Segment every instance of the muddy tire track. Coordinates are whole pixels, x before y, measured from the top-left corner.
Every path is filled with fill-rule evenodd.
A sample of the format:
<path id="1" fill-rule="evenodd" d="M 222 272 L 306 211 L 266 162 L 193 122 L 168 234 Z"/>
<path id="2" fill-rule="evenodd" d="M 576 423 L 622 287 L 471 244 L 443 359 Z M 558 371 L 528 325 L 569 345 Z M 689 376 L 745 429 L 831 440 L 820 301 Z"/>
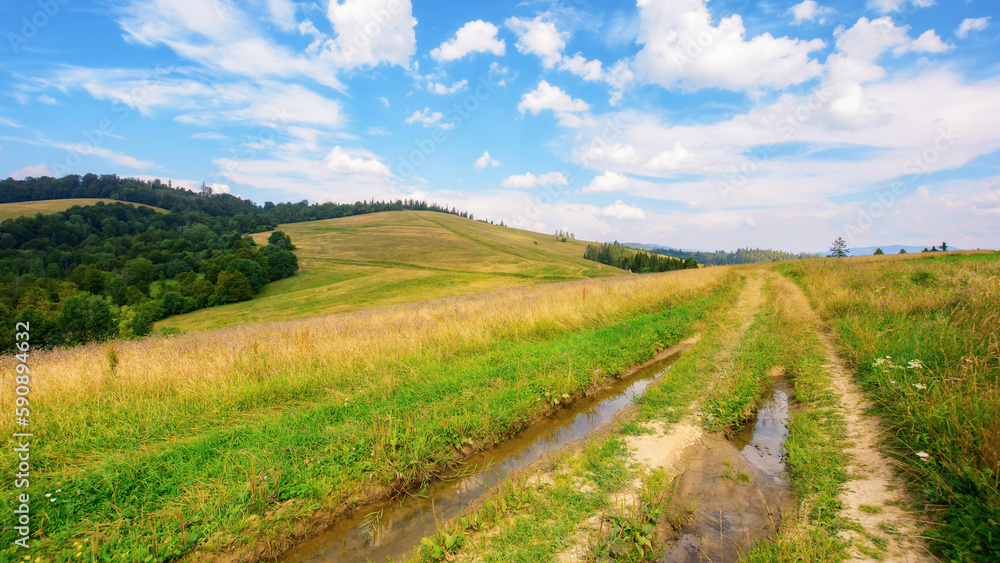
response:
<path id="1" fill-rule="evenodd" d="M 840 532 L 840 536 L 853 542 L 849 562 L 882 561 L 896 563 L 918 563 L 936 561 L 928 552 L 926 543 L 919 534 L 921 527 L 917 517 L 902 507 L 913 506 L 895 469 L 893 461 L 880 453 L 882 429 L 877 419 L 865 414 L 870 405 L 852 379 L 852 374 L 836 351 L 834 337 L 825 326 L 799 286 L 779 276 L 779 281 L 787 290 L 795 308 L 814 329 L 825 349 L 826 363 L 822 366 L 831 377 L 831 390 L 838 396 L 850 446 L 844 450 L 851 458 L 847 470 L 851 477 L 839 498 L 843 506 L 841 515 L 857 523 L 864 533 L 847 530 Z M 881 557 L 876 559 L 859 550 L 857 544 L 868 542 L 867 536 L 884 541 L 886 546 Z"/>
<path id="2" fill-rule="evenodd" d="M 672 425 L 657 421 L 644 424 L 650 433 L 634 436 L 625 436 L 625 440 L 634 462 L 647 471 L 662 469 L 679 478 L 689 471 L 698 457 L 696 451 L 703 453 L 706 438 L 714 439 L 704 433 L 697 414 L 690 414 Z M 764 301 L 764 283 L 759 275 L 746 275 L 746 283 L 734 308 L 729 310 L 719 342 L 719 349 L 715 356 L 716 376 L 732 368 L 735 350 L 743 336 L 752 324 Z M 602 518 L 596 514 L 581 523 L 568 541 L 569 546 L 554 557 L 560 563 L 583 563 L 590 555 L 589 542 L 599 530 Z M 622 490 L 611 495 L 608 504 L 613 507 L 635 507 L 639 501 L 640 480 L 635 479 Z M 696 400 L 688 408 L 688 412 L 696 413 L 701 400 Z"/>

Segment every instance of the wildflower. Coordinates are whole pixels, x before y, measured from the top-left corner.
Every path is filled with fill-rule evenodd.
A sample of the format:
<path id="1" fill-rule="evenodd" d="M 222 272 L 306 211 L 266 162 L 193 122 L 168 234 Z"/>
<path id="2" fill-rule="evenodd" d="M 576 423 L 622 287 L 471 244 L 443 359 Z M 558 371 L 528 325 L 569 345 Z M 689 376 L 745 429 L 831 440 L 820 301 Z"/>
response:
<path id="1" fill-rule="evenodd" d="M 929 457 L 929 454 L 923 451 L 919 452 L 915 454 L 922 459 L 922 460 L 927 461 Z"/>
<path id="2" fill-rule="evenodd" d="M 891 385 L 892 384 L 896 384 L 896 381 L 894 380 L 890 380 Z"/>
<path id="3" fill-rule="evenodd" d="M 920 383 L 916 383 L 912 385 L 919 390 L 923 390 L 926 389 L 926 385 Z"/>
<path id="4" fill-rule="evenodd" d="M 907 367 L 910 369 L 920 369 L 923 367 L 919 359 L 914 359 L 909 361 Z"/>

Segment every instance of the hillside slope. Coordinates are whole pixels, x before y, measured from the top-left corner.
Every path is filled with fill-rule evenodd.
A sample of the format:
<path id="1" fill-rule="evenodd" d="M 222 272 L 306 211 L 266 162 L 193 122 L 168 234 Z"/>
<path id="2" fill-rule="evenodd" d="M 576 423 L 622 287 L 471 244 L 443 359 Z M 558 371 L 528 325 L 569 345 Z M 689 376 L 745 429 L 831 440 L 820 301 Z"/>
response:
<path id="1" fill-rule="evenodd" d="M 31 217 L 38 213 L 45 215 L 68 210 L 74 206 L 86 206 L 93 205 L 99 202 L 112 203 L 120 200 L 108 198 L 72 198 L 70 199 L 61 199 L 4 203 L 0 203 L 0 222 L 19 217 Z M 147 205 L 156 211 L 165 212 L 165 210 Z"/>
<path id="2" fill-rule="evenodd" d="M 301 270 L 293 277 L 268 284 L 258 297 L 249 301 L 205 309 L 167 319 L 159 325 L 186 329 L 202 329 L 251 322 L 282 320 L 524 285 L 623 274 L 620 270 L 582 259 L 587 241 L 557 241 L 554 236 L 492 225 L 447 214 L 422 211 L 393 211 L 334 219 L 281 225 L 277 228 L 292 237 Z M 259 244 L 266 243 L 269 232 L 252 235 Z"/>

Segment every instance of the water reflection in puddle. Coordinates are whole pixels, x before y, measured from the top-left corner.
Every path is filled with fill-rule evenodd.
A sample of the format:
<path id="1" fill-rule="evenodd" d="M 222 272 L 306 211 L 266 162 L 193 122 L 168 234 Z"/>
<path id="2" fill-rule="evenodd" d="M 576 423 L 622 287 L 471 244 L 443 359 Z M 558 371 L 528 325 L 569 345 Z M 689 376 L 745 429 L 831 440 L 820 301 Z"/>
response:
<path id="1" fill-rule="evenodd" d="M 665 530 L 664 535 L 673 534 L 675 539 L 667 544 L 657 561 L 664 563 L 734 562 L 758 540 L 772 535 L 790 498 L 789 483 L 785 473 L 784 444 L 788 434 L 789 393 L 784 383 L 779 380 L 769 392 L 755 419 L 728 440 L 719 434 L 704 434 L 699 442 L 685 450 L 680 464 L 686 469 L 675 479 L 674 510 L 695 505 L 695 513 L 679 531 Z"/>
<path id="2" fill-rule="evenodd" d="M 280 558 L 283 563 L 357 562 L 394 560 L 410 552 L 423 537 L 436 532 L 436 520 L 447 520 L 457 515 L 490 488 L 512 473 L 525 468 L 547 454 L 584 437 L 591 431 L 610 421 L 616 412 L 628 405 L 662 374 L 680 354 L 675 354 L 639 369 L 630 376 L 592 397 L 578 400 L 526 429 L 505 442 L 471 457 L 465 463 L 466 478 L 433 482 L 418 496 L 404 496 L 401 500 L 385 502 L 367 507 L 351 517 L 340 521 L 323 533 L 304 542 Z M 382 516 L 373 525 L 368 515 L 380 512 Z"/>

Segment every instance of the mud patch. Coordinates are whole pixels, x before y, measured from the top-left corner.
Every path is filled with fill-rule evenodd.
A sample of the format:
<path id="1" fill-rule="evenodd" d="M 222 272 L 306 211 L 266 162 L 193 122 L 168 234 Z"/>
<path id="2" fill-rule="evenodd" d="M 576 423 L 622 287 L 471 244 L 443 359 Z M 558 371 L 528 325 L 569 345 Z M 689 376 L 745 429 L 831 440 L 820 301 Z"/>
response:
<path id="1" fill-rule="evenodd" d="M 704 433 L 678 457 L 676 464 L 685 470 L 675 478 L 672 510 L 676 513 L 690 513 L 677 530 L 664 523 L 658 536 L 666 541 L 666 549 L 658 556 L 657 561 L 667 563 L 709 561 L 718 562 L 735 561 L 757 541 L 771 537 L 776 530 L 782 514 L 790 510 L 791 496 L 783 458 L 783 444 L 787 434 L 789 393 L 784 383 L 777 383 L 758 413 L 756 420 L 730 440 L 718 433 Z"/>

